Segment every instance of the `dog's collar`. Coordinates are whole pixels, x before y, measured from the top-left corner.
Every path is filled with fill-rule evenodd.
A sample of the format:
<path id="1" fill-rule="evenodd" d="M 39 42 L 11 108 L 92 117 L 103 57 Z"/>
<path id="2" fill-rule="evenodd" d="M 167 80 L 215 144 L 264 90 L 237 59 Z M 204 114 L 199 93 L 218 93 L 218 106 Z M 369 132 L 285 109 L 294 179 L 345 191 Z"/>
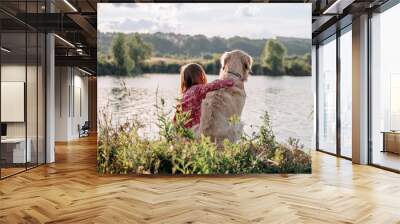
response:
<path id="1" fill-rule="evenodd" d="M 230 71 L 226 72 L 230 74 L 231 74 L 239 78 L 240 79 L 244 78 L 241 76 L 243 75 L 241 75 L 238 73 Z"/>

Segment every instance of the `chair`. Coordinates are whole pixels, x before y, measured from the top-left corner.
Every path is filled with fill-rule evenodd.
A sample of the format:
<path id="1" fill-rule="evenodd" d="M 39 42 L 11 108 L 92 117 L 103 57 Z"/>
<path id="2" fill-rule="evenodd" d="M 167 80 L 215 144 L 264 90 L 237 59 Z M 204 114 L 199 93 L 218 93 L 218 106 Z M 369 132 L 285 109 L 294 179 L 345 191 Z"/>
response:
<path id="1" fill-rule="evenodd" d="M 85 121 L 85 122 L 81 128 L 79 124 L 78 126 L 79 132 L 79 138 L 83 137 L 87 137 L 89 135 L 89 131 L 90 127 L 89 121 Z"/>

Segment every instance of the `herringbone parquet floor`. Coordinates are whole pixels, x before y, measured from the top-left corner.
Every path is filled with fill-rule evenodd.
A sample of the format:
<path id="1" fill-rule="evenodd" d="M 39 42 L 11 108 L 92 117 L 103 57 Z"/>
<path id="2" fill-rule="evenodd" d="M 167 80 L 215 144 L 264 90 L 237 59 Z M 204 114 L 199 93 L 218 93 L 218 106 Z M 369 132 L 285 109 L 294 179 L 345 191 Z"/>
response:
<path id="1" fill-rule="evenodd" d="M 40 167 L 10 178 L 0 181 L 0 223 L 374 223 L 400 223 L 400 175 L 367 166 L 352 165 L 351 162 L 320 153 L 313 153 L 313 175 L 270 175 L 226 177 L 144 177 L 122 176 L 97 176 L 96 171 L 96 139 L 92 137 L 80 141 L 57 145 L 57 163 Z"/>

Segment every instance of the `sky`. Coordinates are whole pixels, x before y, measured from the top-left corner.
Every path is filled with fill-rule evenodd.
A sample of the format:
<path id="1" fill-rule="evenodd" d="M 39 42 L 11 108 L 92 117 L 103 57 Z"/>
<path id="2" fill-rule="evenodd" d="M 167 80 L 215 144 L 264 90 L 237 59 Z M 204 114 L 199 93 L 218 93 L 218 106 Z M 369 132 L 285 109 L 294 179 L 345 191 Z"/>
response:
<path id="1" fill-rule="evenodd" d="M 307 38 L 311 38 L 311 4 L 291 4 L 263 3 L 164 3 L 98 3 L 98 29 L 102 32 L 119 32 L 128 33 L 137 32 L 142 33 L 169 32 L 193 35 L 200 34 L 210 37 L 217 36 L 227 38 L 235 36 L 247 37 L 251 39 L 271 38 L 278 36 Z"/>

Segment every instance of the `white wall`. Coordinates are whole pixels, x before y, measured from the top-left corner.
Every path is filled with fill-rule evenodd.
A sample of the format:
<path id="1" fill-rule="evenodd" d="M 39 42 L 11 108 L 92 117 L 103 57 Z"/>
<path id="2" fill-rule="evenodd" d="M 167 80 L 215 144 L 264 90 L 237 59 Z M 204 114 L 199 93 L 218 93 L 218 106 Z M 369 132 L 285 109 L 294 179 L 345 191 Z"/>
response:
<path id="1" fill-rule="evenodd" d="M 71 125 L 72 127 L 71 133 L 75 138 L 79 136 L 78 129 L 78 125 L 82 126 L 86 120 L 87 122 L 88 120 L 88 79 L 86 76 L 82 76 L 82 73 L 75 69 L 74 72 L 75 73 L 73 87 L 74 85 L 74 90 L 73 94 L 75 94 L 76 95 L 72 96 L 74 100 L 74 106 L 73 111 L 75 111 L 72 121 Z"/>
<path id="2" fill-rule="evenodd" d="M 88 78 L 81 72 L 78 69 L 70 67 L 56 67 L 56 76 L 55 107 L 55 125 L 56 129 L 55 136 L 55 141 L 67 141 L 79 138 L 78 125 L 82 126 L 88 119 Z"/>
<path id="3" fill-rule="evenodd" d="M 69 127 L 68 123 L 69 115 L 69 97 L 68 95 L 70 82 L 69 67 L 56 67 L 55 70 L 55 141 L 68 141 L 68 132 Z"/>

